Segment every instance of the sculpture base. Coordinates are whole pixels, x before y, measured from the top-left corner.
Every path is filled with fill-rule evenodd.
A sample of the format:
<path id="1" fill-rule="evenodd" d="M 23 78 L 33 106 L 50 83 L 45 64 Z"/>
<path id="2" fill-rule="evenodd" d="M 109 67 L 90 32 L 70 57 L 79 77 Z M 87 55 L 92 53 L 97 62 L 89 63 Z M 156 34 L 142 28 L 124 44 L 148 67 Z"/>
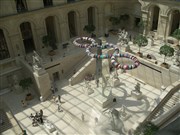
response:
<path id="1" fill-rule="evenodd" d="M 94 103 L 99 106 L 99 107 L 104 108 L 107 106 L 111 105 L 113 102 L 113 97 L 105 97 L 101 95 L 99 95 L 94 98 Z"/>
<path id="2" fill-rule="evenodd" d="M 142 98 L 142 93 L 140 92 L 135 91 L 131 91 L 131 96 L 136 99 L 139 100 Z"/>
<path id="3" fill-rule="evenodd" d="M 93 90 L 89 88 L 85 88 L 84 90 L 84 94 L 88 95 L 92 95 L 90 94 L 94 93 L 94 90 Z"/>
<path id="4" fill-rule="evenodd" d="M 118 87 L 120 84 L 120 80 L 117 78 L 113 78 L 112 83 L 113 88 L 114 87 Z"/>

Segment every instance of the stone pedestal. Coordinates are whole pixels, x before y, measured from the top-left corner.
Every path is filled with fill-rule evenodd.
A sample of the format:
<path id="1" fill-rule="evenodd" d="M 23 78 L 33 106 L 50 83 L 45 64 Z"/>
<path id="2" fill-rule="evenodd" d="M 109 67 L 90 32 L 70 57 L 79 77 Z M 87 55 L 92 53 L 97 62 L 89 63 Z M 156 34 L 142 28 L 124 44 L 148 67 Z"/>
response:
<path id="1" fill-rule="evenodd" d="M 107 106 L 112 104 L 113 102 L 113 97 L 109 96 L 110 97 L 105 97 L 101 95 L 99 95 L 94 98 L 94 103 L 102 108 L 106 107 Z"/>
<path id="2" fill-rule="evenodd" d="M 113 78 L 112 81 L 112 86 L 114 87 L 118 87 L 120 84 L 120 80 L 117 78 Z"/>
<path id="3" fill-rule="evenodd" d="M 42 101 L 46 100 L 51 94 L 51 93 L 50 89 L 51 85 L 50 79 L 48 73 L 44 71 L 42 74 L 42 72 L 39 74 L 36 72 L 33 73 L 34 75 L 38 90 L 39 94 L 40 94 L 41 100 Z"/>
<path id="4" fill-rule="evenodd" d="M 138 100 L 140 100 L 142 97 L 142 92 L 137 92 L 136 90 L 132 90 L 134 91 L 131 91 L 131 96 Z"/>
<path id="5" fill-rule="evenodd" d="M 94 90 L 90 88 L 85 87 L 87 88 L 84 89 L 84 93 L 87 95 L 92 95 L 90 94 L 94 93 Z"/>

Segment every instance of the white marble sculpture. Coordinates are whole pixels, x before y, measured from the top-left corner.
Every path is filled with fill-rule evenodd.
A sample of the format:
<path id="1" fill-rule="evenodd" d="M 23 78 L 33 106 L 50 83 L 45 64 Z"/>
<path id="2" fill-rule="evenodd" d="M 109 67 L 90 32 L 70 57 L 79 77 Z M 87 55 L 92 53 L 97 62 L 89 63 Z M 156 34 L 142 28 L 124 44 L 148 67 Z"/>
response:
<path id="1" fill-rule="evenodd" d="M 135 99 L 139 99 L 138 100 L 142 98 L 142 92 L 140 90 L 140 83 L 137 83 L 135 87 L 135 88 L 136 89 L 131 91 L 131 96 L 135 98 Z"/>

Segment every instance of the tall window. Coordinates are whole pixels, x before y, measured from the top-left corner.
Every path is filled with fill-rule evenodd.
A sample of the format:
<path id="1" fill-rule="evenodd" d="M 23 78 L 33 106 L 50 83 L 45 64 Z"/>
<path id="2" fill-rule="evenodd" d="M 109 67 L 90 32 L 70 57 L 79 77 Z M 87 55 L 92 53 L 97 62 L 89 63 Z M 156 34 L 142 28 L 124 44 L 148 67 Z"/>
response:
<path id="1" fill-rule="evenodd" d="M 33 50 L 35 50 L 34 40 L 33 39 L 33 35 L 31 27 L 31 24 L 29 22 L 25 22 L 21 24 L 20 27 L 22 36 L 25 49 L 25 52 L 28 53 L 33 52 Z"/>
<path id="2" fill-rule="evenodd" d="M 15 0 L 16 4 L 16 8 L 18 13 L 23 12 L 28 10 L 27 7 L 27 5 L 26 0 Z"/>
<path id="3" fill-rule="evenodd" d="M 0 60 L 2 60 L 10 57 L 10 56 L 7 45 L 3 31 L 3 30 L 0 29 Z"/>
<path id="4" fill-rule="evenodd" d="M 70 36 L 70 38 L 77 36 L 76 25 L 76 13 L 73 11 L 72 11 L 68 13 L 68 21 Z"/>
<path id="5" fill-rule="evenodd" d="M 67 0 L 68 3 L 73 2 L 75 2 L 75 0 Z"/>
<path id="6" fill-rule="evenodd" d="M 43 0 L 44 6 L 45 7 L 52 6 L 53 5 L 53 1 L 51 0 Z"/>
<path id="7" fill-rule="evenodd" d="M 156 6 L 153 8 L 153 17 L 151 30 L 154 31 L 152 30 L 157 30 L 158 26 L 159 14 L 160 8 Z"/>
<path id="8" fill-rule="evenodd" d="M 95 8 L 93 7 L 89 7 L 88 10 L 88 24 L 91 25 L 95 25 Z"/>

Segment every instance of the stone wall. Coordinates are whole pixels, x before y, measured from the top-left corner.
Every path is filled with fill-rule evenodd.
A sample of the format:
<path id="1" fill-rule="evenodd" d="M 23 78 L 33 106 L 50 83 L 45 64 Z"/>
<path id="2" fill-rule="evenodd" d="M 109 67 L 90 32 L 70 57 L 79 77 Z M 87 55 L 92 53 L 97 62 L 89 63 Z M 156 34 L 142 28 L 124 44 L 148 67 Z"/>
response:
<path id="1" fill-rule="evenodd" d="M 179 75 L 178 71 L 167 69 L 160 66 L 152 63 L 144 59 L 140 58 L 138 58 L 141 63 L 139 67 L 135 69 L 131 70 L 129 70 L 126 72 L 138 78 L 148 84 L 156 88 L 160 89 L 163 84 L 166 87 L 170 85 L 179 79 L 180 73 Z"/>

